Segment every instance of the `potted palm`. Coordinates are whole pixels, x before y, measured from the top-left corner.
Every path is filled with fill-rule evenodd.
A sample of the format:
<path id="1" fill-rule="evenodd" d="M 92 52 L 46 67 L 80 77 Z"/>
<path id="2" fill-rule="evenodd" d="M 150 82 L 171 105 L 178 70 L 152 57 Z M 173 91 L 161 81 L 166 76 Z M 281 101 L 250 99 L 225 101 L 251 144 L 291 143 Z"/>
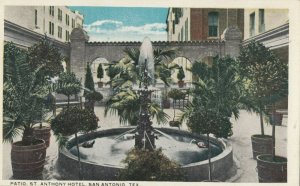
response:
<path id="1" fill-rule="evenodd" d="M 236 67 L 236 63 L 232 58 L 226 57 L 224 58 L 214 58 L 212 66 L 208 66 L 207 64 L 198 62 L 194 63 L 191 70 L 194 76 L 197 76 L 195 83 L 194 81 L 195 88 L 191 91 L 193 99 L 186 107 L 180 118 L 181 121 L 186 120 L 188 128 L 193 132 L 206 135 L 206 144 L 198 147 L 201 148 L 207 148 L 208 161 L 209 163 L 208 181 L 216 181 L 213 177 L 213 172 L 211 160 L 210 137 L 210 133 L 218 137 L 227 138 L 232 135 L 232 124 L 230 120 L 232 115 L 236 118 L 238 118 L 242 95 L 241 96 L 242 84 L 238 75 L 238 71 Z M 197 71 L 193 68 L 199 69 Z"/>
<path id="2" fill-rule="evenodd" d="M 97 78 L 101 79 L 100 80 L 98 83 L 98 87 L 101 88 L 103 87 L 103 82 L 101 82 L 102 77 L 103 79 L 104 71 L 102 65 L 103 64 L 99 64 L 98 68 L 97 69 Z"/>
<path id="3" fill-rule="evenodd" d="M 48 87 L 45 81 L 41 81 L 38 75 L 42 67 L 37 67 L 36 69 L 32 69 L 29 65 L 26 59 L 26 52 L 18 48 L 13 43 L 9 43 L 4 45 L 4 65 L 3 104 L 3 136 L 4 142 L 12 142 L 11 158 L 13 173 L 13 177 L 17 179 L 35 179 L 41 177 L 46 155 L 46 145 L 44 140 L 36 138 L 33 134 L 33 128 L 36 123 L 35 121 L 40 118 L 40 114 L 46 113 L 46 111 L 43 103 L 44 99 L 48 92 Z M 19 136 L 22 140 L 14 142 Z"/>
<path id="4" fill-rule="evenodd" d="M 173 127 L 178 127 L 182 124 L 181 123 L 180 121 L 175 121 L 176 107 L 176 103 L 177 101 L 185 98 L 185 92 L 184 94 L 181 90 L 175 89 L 171 89 L 173 90 L 169 91 L 168 96 L 173 99 L 173 112 L 174 110 L 173 120 L 171 121 L 169 121 L 169 125 Z"/>
<path id="5" fill-rule="evenodd" d="M 269 109 L 266 109 L 267 106 L 276 102 L 287 95 L 287 85 L 288 71 L 287 64 L 284 63 L 277 58 L 272 51 L 271 51 L 262 44 L 257 42 L 252 42 L 247 45 L 241 48 L 239 57 L 238 58 L 240 66 L 241 75 L 244 79 L 246 86 L 248 97 L 248 99 L 253 111 L 259 113 L 260 119 L 261 133 L 253 135 L 251 137 L 253 153 L 253 158 L 256 159 L 257 155 L 264 154 L 272 154 L 272 136 L 268 135 L 265 135 L 264 128 L 264 115 L 268 115 Z"/>
<path id="6" fill-rule="evenodd" d="M 177 77 L 178 81 L 178 84 L 179 88 L 180 88 L 184 87 L 184 83 L 183 79 L 185 78 L 185 74 L 183 69 L 181 66 L 178 71 Z"/>
<path id="7" fill-rule="evenodd" d="M 78 134 L 80 132 L 89 132 L 97 129 L 98 127 L 98 123 L 99 119 L 96 117 L 95 113 L 89 110 L 76 107 L 69 107 L 57 115 L 51 122 L 51 127 L 53 131 L 55 136 L 57 136 L 60 140 L 61 136 L 66 136 L 75 135 L 75 140 L 77 149 L 78 159 L 78 171 L 79 179 L 82 180 L 83 176 L 80 157 L 80 152 Z M 62 145 L 66 145 L 64 140 L 61 144 Z"/>

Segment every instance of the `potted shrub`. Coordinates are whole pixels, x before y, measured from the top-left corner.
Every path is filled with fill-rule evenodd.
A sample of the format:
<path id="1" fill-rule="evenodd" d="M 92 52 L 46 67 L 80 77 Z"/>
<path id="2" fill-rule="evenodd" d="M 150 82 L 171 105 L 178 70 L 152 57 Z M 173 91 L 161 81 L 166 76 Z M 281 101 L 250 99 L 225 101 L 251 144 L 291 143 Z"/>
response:
<path id="1" fill-rule="evenodd" d="M 185 181 L 185 176 L 179 165 L 176 162 L 172 161 L 162 153 L 162 149 L 161 148 L 152 151 L 146 150 L 133 149 L 128 152 L 126 158 L 122 161 L 126 164 L 125 169 L 121 170 L 117 178 L 122 181 L 128 180 L 133 181 Z"/>
<path id="2" fill-rule="evenodd" d="M 98 123 L 99 119 L 96 117 L 95 113 L 90 111 L 90 110 L 78 108 L 79 107 L 69 107 L 57 115 L 51 122 L 51 127 L 53 131 L 55 136 L 59 138 L 62 136 L 66 136 L 75 135 L 75 139 L 77 148 L 78 160 L 78 171 L 79 179 L 82 180 L 83 178 L 82 169 L 80 159 L 80 152 L 78 136 L 78 132 L 89 132 L 94 130 L 98 128 Z M 64 143 L 61 144 L 65 145 Z"/>
<path id="3" fill-rule="evenodd" d="M 181 90 L 175 89 L 171 89 L 173 90 L 169 91 L 168 96 L 173 99 L 173 108 L 174 112 L 173 119 L 172 121 L 169 121 L 169 125 L 173 127 L 180 127 L 181 123 L 180 121 L 175 121 L 176 104 L 176 101 L 180 100 L 185 98 L 185 92 L 184 94 Z"/>
<path id="4" fill-rule="evenodd" d="M 69 107 L 70 100 L 70 96 L 75 95 L 79 93 L 81 89 L 81 84 L 80 80 L 78 80 L 73 72 L 64 72 L 59 75 L 59 77 L 58 82 L 55 89 L 56 89 L 56 92 L 60 94 L 65 94 L 63 95 L 67 96 L 67 103 L 68 101 L 67 107 Z"/>
<path id="5" fill-rule="evenodd" d="M 239 57 L 238 58 L 240 67 L 241 75 L 245 80 L 245 84 L 247 85 L 247 92 L 248 99 L 252 108 L 255 112 L 259 113 L 260 118 L 261 134 L 256 134 L 251 136 L 252 145 L 253 153 L 253 158 L 256 159 L 257 155 L 264 154 L 272 154 L 272 137 L 269 135 L 265 135 L 264 130 L 264 125 L 263 116 L 269 111 L 265 109 L 267 105 L 271 104 L 279 100 L 283 97 L 287 95 L 288 75 L 288 69 L 286 64 L 278 59 L 274 54 L 274 53 L 267 48 L 263 44 L 256 42 L 252 42 L 247 45 L 241 48 Z"/>
<path id="6" fill-rule="evenodd" d="M 85 105 L 85 108 L 90 110 L 94 111 L 94 105 L 96 101 L 101 101 L 103 98 L 102 94 L 98 92 L 95 91 L 87 93 L 85 97 L 87 101 Z"/>
<path id="7" fill-rule="evenodd" d="M 101 82 L 102 77 L 103 79 L 104 71 L 102 67 L 102 63 L 101 65 L 100 63 L 97 69 L 97 78 L 101 79 L 100 80 L 98 83 L 98 87 L 101 88 L 103 87 L 103 82 Z"/>
<path id="8" fill-rule="evenodd" d="M 183 69 L 181 66 L 178 71 L 177 77 L 178 81 L 178 84 L 179 88 L 180 88 L 184 87 L 184 83 L 183 79 L 185 78 L 185 74 Z"/>
<path id="9" fill-rule="evenodd" d="M 209 166 L 208 181 L 218 181 L 213 178 L 213 173 L 211 159 L 211 154 L 209 134 L 213 134 L 217 137 L 227 138 L 232 135 L 232 124 L 230 120 L 232 115 L 238 118 L 241 99 L 242 81 L 239 79 L 236 62 L 232 58 L 226 57 L 224 58 L 214 58 L 212 65 L 211 67 L 206 64 L 194 63 L 191 70 L 192 70 L 194 76 L 197 76 L 195 83 L 194 81 L 195 88 L 190 91 L 193 97 L 193 100 L 186 107 L 180 118 L 181 121 L 186 120 L 188 128 L 193 132 L 206 135 L 207 140 L 205 145 L 198 145 L 199 148 L 207 148 Z M 197 68 L 198 70 L 194 70 L 193 68 Z"/>
<path id="10" fill-rule="evenodd" d="M 62 55 L 60 54 L 59 49 L 54 46 L 46 36 L 41 40 L 41 41 L 34 45 L 28 48 L 28 51 L 27 60 L 31 68 L 34 69 L 41 68 L 37 74 L 37 78 L 38 78 L 40 82 L 43 82 L 50 78 L 52 78 L 59 75 L 63 71 L 63 67 L 61 62 L 63 59 Z M 42 118 L 41 114 L 39 120 L 37 121 L 41 123 L 39 126 L 35 127 L 34 128 L 33 134 L 38 138 L 45 140 L 47 147 L 49 146 L 50 136 L 51 136 L 49 124 L 43 125 L 42 124 Z"/>
<path id="11" fill-rule="evenodd" d="M 48 87 L 45 81 L 39 81 L 41 80 L 38 75 L 41 67 L 34 69 L 31 68 L 26 60 L 26 52 L 18 48 L 13 43 L 7 43 L 4 47 L 4 65 L 3 104 L 3 136 L 4 142 L 12 142 L 11 159 L 12 164 L 13 176 L 16 179 L 33 179 L 40 178 L 42 175 L 43 167 L 46 155 L 46 145 L 44 140 L 36 138 L 33 134 L 33 128 L 36 123 L 35 121 L 40 118 L 40 114 L 45 114 L 44 99 L 48 92 Z M 13 140 L 21 136 L 21 141 L 13 142 Z"/>

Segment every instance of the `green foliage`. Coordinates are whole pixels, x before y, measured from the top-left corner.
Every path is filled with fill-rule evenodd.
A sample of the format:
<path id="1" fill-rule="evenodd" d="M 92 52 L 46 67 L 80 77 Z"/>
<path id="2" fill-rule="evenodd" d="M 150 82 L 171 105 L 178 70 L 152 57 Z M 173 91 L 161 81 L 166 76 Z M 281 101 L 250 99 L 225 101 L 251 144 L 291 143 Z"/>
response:
<path id="1" fill-rule="evenodd" d="M 63 94 L 69 97 L 69 96 L 78 94 L 79 93 L 81 88 L 81 84 L 80 80 L 77 79 L 74 73 L 70 72 L 64 72 L 59 75 L 58 83 L 56 91 L 58 93 Z"/>
<path id="2" fill-rule="evenodd" d="M 65 109 L 54 118 L 51 122 L 51 128 L 56 136 L 67 136 L 72 135 L 79 132 L 88 132 L 97 129 L 99 120 L 95 114 L 95 113 L 85 109 L 81 109 L 77 107 L 70 107 L 66 109 Z"/>
<path id="3" fill-rule="evenodd" d="M 95 91 L 93 78 L 90 66 L 88 63 L 87 65 L 85 77 L 85 82 L 84 84 L 85 88 L 89 89 L 91 91 Z M 85 89 L 84 94 L 85 95 L 88 93 Z"/>
<path id="4" fill-rule="evenodd" d="M 53 45 L 46 36 L 40 42 L 34 45 L 28 49 L 28 62 L 33 69 L 37 69 L 41 66 L 43 66 L 38 73 L 39 78 L 51 77 L 58 76 L 63 70 L 62 62 L 63 58 L 59 51 L 59 49 L 54 46 Z"/>
<path id="5" fill-rule="evenodd" d="M 3 104 L 3 139 L 8 142 L 19 136 L 24 131 L 22 138 L 23 144 L 31 144 L 35 141 L 32 135 L 32 128 L 36 121 L 42 118 L 46 111 L 43 103 L 48 91 L 48 86 L 45 82 L 41 82 L 37 75 L 42 67 L 37 68 L 36 70 L 32 70 L 26 60 L 26 52 L 18 48 L 12 43 L 7 43 L 4 47 L 4 65 Z"/>
<path id="6" fill-rule="evenodd" d="M 97 69 L 97 78 L 101 79 L 100 80 L 100 82 L 102 77 L 103 79 L 104 71 L 102 65 L 103 64 L 99 64 L 98 68 Z"/>
<path id="7" fill-rule="evenodd" d="M 85 98 L 90 101 L 101 101 L 103 99 L 103 95 L 101 93 L 94 91 L 92 92 L 90 92 L 86 94 Z"/>
<path id="8" fill-rule="evenodd" d="M 152 151 L 134 149 L 128 152 L 125 161 L 126 165 L 125 169 L 120 172 L 119 176 L 119 180 L 142 181 L 185 181 L 185 176 L 179 165 L 173 161 L 172 161 L 162 153 L 162 148 Z"/>
<path id="9" fill-rule="evenodd" d="M 185 77 L 184 71 L 182 67 L 180 67 L 177 75 L 177 79 L 180 81 L 182 81 Z"/>
<path id="10" fill-rule="evenodd" d="M 251 42 L 246 46 L 241 48 L 240 54 L 238 58 L 240 66 L 241 74 L 245 79 L 247 85 L 247 89 L 249 94 L 249 98 L 253 101 L 256 106 L 256 112 L 259 112 L 263 110 L 265 106 L 274 103 L 279 100 L 283 97 L 287 96 L 288 92 L 288 68 L 287 64 L 279 60 L 279 59 L 271 50 L 267 48 L 262 44 L 258 42 Z"/>
<path id="11" fill-rule="evenodd" d="M 168 92 L 168 96 L 174 100 L 178 100 L 186 98 L 185 97 L 185 93 L 178 89 L 173 89 Z"/>
<path id="12" fill-rule="evenodd" d="M 105 112 L 105 116 L 109 113 L 118 115 L 121 124 L 124 123 L 124 124 L 128 122 L 131 125 L 137 125 L 139 118 L 139 112 L 140 110 L 139 105 L 141 104 L 140 101 L 138 94 L 134 91 L 130 89 L 126 89 L 128 90 L 123 90 L 117 93 L 108 100 L 106 104 Z M 168 119 L 168 115 L 164 113 L 157 103 L 151 102 L 149 106 L 149 111 L 153 119 L 155 117 L 158 123 L 158 124 L 165 123 L 166 123 Z"/>
<path id="13" fill-rule="evenodd" d="M 180 120 L 187 119 L 187 124 L 191 131 L 204 134 L 211 133 L 218 137 L 222 137 L 226 138 L 232 135 L 232 130 L 231 132 L 232 125 L 229 119 L 233 114 L 237 119 L 239 115 L 239 110 L 243 104 L 242 100 L 244 99 L 243 90 L 243 85 L 239 73 L 236 61 L 229 57 L 221 58 L 216 57 L 213 61 L 212 66 L 196 64 L 198 70 L 193 73 L 200 78 L 195 83 L 195 88 L 192 92 L 193 96 L 193 102 L 188 105 Z"/>

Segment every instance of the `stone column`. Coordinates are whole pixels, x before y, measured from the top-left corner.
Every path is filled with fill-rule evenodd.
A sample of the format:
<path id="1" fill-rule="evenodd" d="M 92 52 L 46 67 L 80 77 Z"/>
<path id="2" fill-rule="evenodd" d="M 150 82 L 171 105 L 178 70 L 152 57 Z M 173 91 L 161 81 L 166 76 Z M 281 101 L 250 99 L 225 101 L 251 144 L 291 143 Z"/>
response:
<path id="1" fill-rule="evenodd" d="M 229 26 L 229 27 L 225 29 L 221 37 L 221 40 L 225 41 L 225 55 L 228 55 L 232 57 L 236 57 L 239 55 L 240 47 L 242 39 L 242 34 L 237 26 Z"/>
<path id="2" fill-rule="evenodd" d="M 70 38 L 71 42 L 70 47 L 70 63 L 71 71 L 75 73 L 77 78 L 81 79 L 82 84 L 84 82 L 84 78 L 86 65 L 86 58 L 85 60 L 86 52 L 86 44 L 85 44 L 88 40 L 89 38 L 86 33 L 82 28 L 74 28 L 71 34 Z"/>

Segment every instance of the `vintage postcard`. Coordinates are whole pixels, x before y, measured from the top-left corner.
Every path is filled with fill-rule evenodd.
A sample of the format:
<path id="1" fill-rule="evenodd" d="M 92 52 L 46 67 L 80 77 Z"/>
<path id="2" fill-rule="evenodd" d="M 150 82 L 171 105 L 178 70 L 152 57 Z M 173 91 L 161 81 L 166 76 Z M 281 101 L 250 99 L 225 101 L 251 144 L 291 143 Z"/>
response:
<path id="1" fill-rule="evenodd" d="M 3 24 L 1 53 L 2 63 L 2 107 L 0 155 L 0 185 L 17 186 L 140 186 L 156 184 L 189 184 L 193 185 L 208 184 L 258 184 L 267 183 L 299 186 L 299 79 L 300 41 L 298 30 L 300 1 L 267 1 L 256 2 L 230 1 L 225 4 L 220 1 L 177 1 L 129 2 L 67 1 L 5 1 L 1 3 Z"/>

